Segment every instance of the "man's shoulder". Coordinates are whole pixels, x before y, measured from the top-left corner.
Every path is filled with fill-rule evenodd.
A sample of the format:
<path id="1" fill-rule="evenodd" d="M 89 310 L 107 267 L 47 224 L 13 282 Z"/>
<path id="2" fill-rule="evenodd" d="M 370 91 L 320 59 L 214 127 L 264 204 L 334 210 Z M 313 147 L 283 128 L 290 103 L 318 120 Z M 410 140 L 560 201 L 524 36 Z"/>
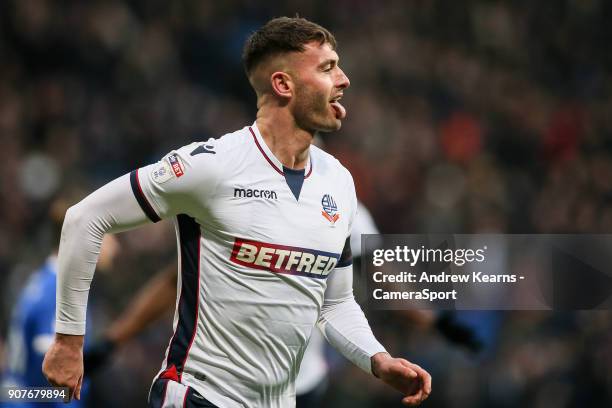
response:
<path id="1" fill-rule="evenodd" d="M 162 161 L 162 167 L 165 167 L 164 174 L 168 174 L 165 178 L 170 178 L 173 172 L 178 178 L 184 174 L 192 177 L 212 179 L 217 175 L 223 174 L 227 169 L 228 165 L 242 161 L 244 155 L 249 152 L 248 145 L 249 140 L 248 136 L 249 132 L 248 127 L 236 131 L 225 134 L 217 138 L 212 137 L 207 140 L 194 142 L 173 150 L 165 156 Z"/>
<path id="2" fill-rule="evenodd" d="M 319 166 L 318 170 L 326 176 L 340 177 L 344 179 L 348 182 L 353 183 L 352 176 L 350 172 L 336 157 L 314 145 L 311 145 L 311 152 L 313 159 L 313 166 Z"/>
<path id="3" fill-rule="evenodd" d="M 249 131 L 247 126 L 234 132 L 224 134 L 216 138 L 212 137 L 205 141 L 194 142 L 188 145 L 184 146 L 180 149 L 182 155 L 187 156 L 192 158 L 196 157 L 213 159 L 219 157 L 218 155 L 230 154 L 235 151 L 248 146 L 249 141 Z"/>

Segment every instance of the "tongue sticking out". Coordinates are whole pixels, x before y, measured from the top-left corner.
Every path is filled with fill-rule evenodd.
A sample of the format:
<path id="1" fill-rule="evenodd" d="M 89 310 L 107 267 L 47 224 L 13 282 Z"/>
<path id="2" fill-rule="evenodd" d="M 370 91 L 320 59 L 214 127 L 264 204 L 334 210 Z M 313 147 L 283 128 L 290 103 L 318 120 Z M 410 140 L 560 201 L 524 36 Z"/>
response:
<path id="1" fill-rule="evenodd" d="M 346 116 L 346 109 L 337 101 L 329 103 L 335 111 L 335 115 L 337 119 L 344 119 Z"/>

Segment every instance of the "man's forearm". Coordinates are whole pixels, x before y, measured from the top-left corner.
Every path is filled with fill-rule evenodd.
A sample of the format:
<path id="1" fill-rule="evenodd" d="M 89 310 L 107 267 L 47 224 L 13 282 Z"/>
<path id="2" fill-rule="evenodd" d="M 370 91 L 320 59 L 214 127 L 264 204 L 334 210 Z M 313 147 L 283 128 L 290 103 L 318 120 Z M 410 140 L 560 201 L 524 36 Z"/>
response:
<path id="1" fill-rule="evenodd" d="M 361 308 L 354 299 L 352 286 L 353 280 L 353 265 L 336 268 L 328 277 L 324 300 L 319 318 L 318 325 L 328 342 L 348 359 L 368 373 L 372 373 L 372 366 L 371 357 L 376 354 L 387 351 L 375 338 Z"/>
<path id="2" fill-rule="evenodd" d="M 371 358 L 378 353 L 382 353 L 386 352 L 385 348 L 377 341 L 372 332 L 368 322 L 363 313 L 360 307 L 353 298 L 348 298 L 340 302 L 333 304 L 329 304 L 324 307 L 319 318 L 319 327 L 330 344 L 344 355 L 348 359 L 368 373 L 372 373 L 372 363 Z"/>
<path id="3" fill-rule="evenodd" d="M 56 332 L 71 335 L 83 335 L 85 331 L 86 310 L 89 290 L 100 251 L 104 234 L 108 232 L 119 232 L 145 223 L 147 219 L 138 204 L 132 193 L 128 175 L 111 182 L 93 193 L 78 204 L 70 208 L 65 217 L 58 256 L 57 293 L 56 306 Z"/>

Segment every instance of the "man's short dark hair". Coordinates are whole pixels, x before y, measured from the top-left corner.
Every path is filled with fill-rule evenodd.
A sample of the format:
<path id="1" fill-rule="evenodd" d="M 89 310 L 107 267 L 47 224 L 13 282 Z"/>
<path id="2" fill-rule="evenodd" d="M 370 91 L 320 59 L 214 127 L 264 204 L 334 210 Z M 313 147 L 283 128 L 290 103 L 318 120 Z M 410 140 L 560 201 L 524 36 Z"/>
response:
<path id="1" fill-rule="evenodd" d="M 305 50 L 305 45 L 310 42 L 317 41 L 321 44 L 329 43 L 333 50 L 336 48 L 336 41 L 333 35 L 325 28 L 304 18 L 296 17 L 280 17 L 271 20 L 250 36 L 245 43 L 242 56 L 243 64 L 248 76 L 259 63 L 271 56 L 289 52 L 301 52 Z"/>

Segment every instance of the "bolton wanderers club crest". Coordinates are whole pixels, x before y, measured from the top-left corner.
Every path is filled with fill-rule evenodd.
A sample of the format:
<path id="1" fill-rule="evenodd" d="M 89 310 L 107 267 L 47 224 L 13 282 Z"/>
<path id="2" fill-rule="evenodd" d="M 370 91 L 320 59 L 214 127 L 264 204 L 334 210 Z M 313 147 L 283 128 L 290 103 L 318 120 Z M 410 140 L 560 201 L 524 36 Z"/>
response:
<path id="1" fill-rule="evenodd" d="M 322 213 L 323 217 L 333 224 L 337 221 L 340 217 L 339 213 L 337 213 L 337 206 L 335 202 L 330 194 L 325 194 L 323 197 L 321 202 L 323 210 Z"/>

